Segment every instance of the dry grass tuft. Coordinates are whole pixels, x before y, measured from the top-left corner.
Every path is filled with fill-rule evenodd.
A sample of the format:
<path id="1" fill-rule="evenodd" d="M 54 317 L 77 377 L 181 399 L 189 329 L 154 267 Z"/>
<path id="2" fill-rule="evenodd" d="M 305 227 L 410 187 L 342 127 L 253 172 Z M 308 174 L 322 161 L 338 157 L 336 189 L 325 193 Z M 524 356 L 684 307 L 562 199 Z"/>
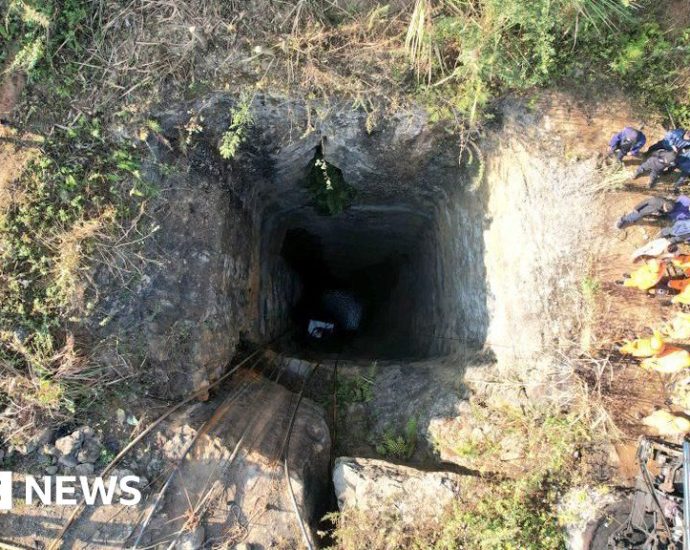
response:
<path id="1" fill-rule="evenodd" d="M 113 225 L 116 215 L 115 210 L 112 206 L 107 208 L 97 217 L 75 223 L 70 228 L 56 236 L 55 257 L 52 276 L 56 286 L 60 289 L 64 302 L 71 309 L 76 309 L 84 303 L 83 295 L 84 289 L 82 273 L 87 269 L 84 260 L 85 253 L 84 248 L 85 243 L 97 237 L 102 243 L 110 241 L 109 234 L 106 230 Z"/>
<path id="2" fill-rule="evenodd" d="M 207 0 L 151 0 L 123 4 L 115 0 L 108 0 L 92 13 L 89 28 L 102 30 L 85 43 L 86 53 L 77 63 L 85 83 L 74 105 L 88 113 L 129 102 L 135 110 L 144 111 L 149 101 L 159 99 L 168 83 L 185 82 L 189 88 L 211 84 L 214 88 L 231 87 L 235 89 L 244 87 L 269 88 L 275 91 L 299 90 L 305 95 L 315 94 L 325 97 L 339 95 L 352 99 L 368 96 L 400 95 L 402 90 L 397 91 L 409 69 L 403 42 L 409 13 L 402 8 L 394 12 L 393 7 L 378 5 L 350 13 L 336 3 L 300 0 L 294 4 L 270 2 L 266 0 L 248 3 Z"/>
<path id="3" fill-rule="evenodd" d="M 0 342 L 22 359 L 25 364 L 30 366 L 29 370 L 15 368 L 8 358 L 0 358 L 0 391 L 5 405 L 0 415 L 0 429 L 10 443 L 22 443 L 30 439 L 34 433 L 42 428 L 59 425 L 73 415 L 78 400 L 89 397 L 92 390 L 112 380 L 112 372 L 92 362 L 79 352 L 73 334 L 66 334 L 63 346 L 56 352 L 51 353 L 51 343 L 45 342 L 42 347 L 35 342 L 23 342 L 14 334 L 3 332 L 0 336 Z"/>

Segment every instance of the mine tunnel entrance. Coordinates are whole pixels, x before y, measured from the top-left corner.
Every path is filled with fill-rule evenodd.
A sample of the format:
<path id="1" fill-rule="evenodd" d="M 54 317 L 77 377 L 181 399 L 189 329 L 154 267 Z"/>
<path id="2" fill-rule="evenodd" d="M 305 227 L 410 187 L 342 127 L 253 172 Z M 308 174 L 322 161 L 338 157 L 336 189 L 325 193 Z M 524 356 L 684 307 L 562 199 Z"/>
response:
<path id="1" fill-rule="evenodd" d="M 480 236 L 481 212 L 469 215 L 463 211 L 465 232 L 460 242 L 451 223 L 458 212 L 420 201 L 416 204 L 354 204 L 336 215 L 324 216 L 307 205 L 268 218 L 263 232 L 262 285 L 264 333 L 270 337 L 289 331 L 291 354 L 301 350 L 337 352 L 354 359 L 415 359 L 448 354 L 459 347 L 481 346 L 486 325 L 484 279 Z"/>
<path id="2" fill-rule="evenodd" d="M 287 352 L 314 351 L 336 352 L 351 359 L 418 359 L 449 354 L 460 348 L 482 347 L 488 322 L 483 253 L 484 202 L 480 194 L 467 188 L 455 157 L 429 159 L 429 171 L 422 173 L 416 164 L 408 182 L 394 177 L 395 169 L 404 170 L 404 162 L 394 167 L 387 161 L 369 163 L 362 172 L 347 171 L 347 149 L 338 158 L 329 156 L 331 150 L 320 145 L 307 151 L 289 149 L 285 154 L 265 162 L 272 167 L 264 184 L 257 184 L 260 226 L 259 334 L 265 342 L 279 339 Z M 263 172 L 257 164 L 253 172 L 246 171 L 247 180 Z"/>

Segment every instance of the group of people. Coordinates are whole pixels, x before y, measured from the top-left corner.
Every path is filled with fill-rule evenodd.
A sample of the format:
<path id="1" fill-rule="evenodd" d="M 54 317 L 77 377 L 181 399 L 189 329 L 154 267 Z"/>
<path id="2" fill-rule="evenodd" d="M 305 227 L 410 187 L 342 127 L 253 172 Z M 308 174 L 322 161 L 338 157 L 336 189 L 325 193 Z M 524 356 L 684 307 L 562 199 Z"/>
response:
<path id="1" fill-rule="evenodd" d="M 639 289 L 651 295 L 671 296 L 670 304 L 678 307 L 666 323 L 653 329 L 652 335 L 625 341 L 618 349 L 621 354 L 638 360 L 641 368 L 667 375 L 690 373 L 690 351 L 672 342 L 690 340 L 690 314 L 687 310 L 690 306 L 690 255 L 682 255 L 677 248 L 680 243 L 690 243 L 690 197 L 677 194 L 677 190 L 690 176 L 690 134 L 681 128 L 667 132 L 664 138 L 650 147 L 635 174 L 636 178 L 648 172 L 650 176 L 649 187 L 653 188 L 662 174 L 678 168 L 681 173 L 674 186 L 675 196 L 646 198 L 618 220 L 616 225 L 620 230 L 644 220 L 657 222 L 664 226 L 656 237 L 633 253 L 635 262 L 643 260 L 633 272 L 625 275 L 620 284 L 626 287 Z M 656 410 L 641 421 L 652 428 L 661 436 L 683 435 L 690 432 L 690 422 L 681 411 L 690 412 L 690 377 L 686 377 L 669 386 L 670 403 L 673 407 Z M 628 154 L 639 158 L 647 139 L 640 130 L 628 127 L 615 135 L 609 143 L 610 155 L 622 161 Z"/>
<path id="2" fill-rule="evenodd" d="M 644 161 L 640 164 L 633 178 L 637 178 L 646 173 L 650 173 L 649 187 L 653 189 L 662 173 L 671 172 L 677 167 L 681 173 L 674 186 L 676 189 L 685 183 L 690 177 L 690 132 L 682 128 L 678 128 L 667 131 L 663 138 L 651 146 L 644 154 Z M 630 127 L 626 127 L 612 137 L 609 143 L 609 156 L 615 156 L 621 163 L 628 154 L 639 158 L 643 156 L 642 149 L 647 141 L 645 134 L 640 130 Z"/>

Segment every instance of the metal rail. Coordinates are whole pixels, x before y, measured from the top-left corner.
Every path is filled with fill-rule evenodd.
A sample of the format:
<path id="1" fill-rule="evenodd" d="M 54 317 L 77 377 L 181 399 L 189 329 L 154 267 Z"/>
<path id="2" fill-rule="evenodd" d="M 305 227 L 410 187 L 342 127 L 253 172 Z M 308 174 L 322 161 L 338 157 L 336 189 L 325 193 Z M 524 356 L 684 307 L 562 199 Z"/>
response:
<path id="1" fill-rule="evenodd" d="M 128 454 L 130 450 L 154 429 L 158 425 L 164 420 L 186 405 L 205 393 L 210 389 L 217 386 L 228 378 L 233 374 L 242 366 L 261 353 L 267 348 L 265 346 L 254 351 L 217 380 L 209 385 L 196 391 L 164 413 L 141 432 L 111 461 L 101 474 L 102 477 L 111 472 L 118 463 Z M 85 501 L 82 499 L 69 518 L 67 522 L 55 538 L 46 549 L 49 550 L 58 550 L 59 546 L 63 540 L 66 533 L 78 518 L 85 508 Z"/>
<path id="2" fill-rule="evenodd" d="M 209 420 L 207 420 L 185 447 L 157 496 L 141 527 L 138 535 L 131 549 L 136 550 L 153 516 L 169 487 L 179 470 L 189 452 L 199 439 L 203 435 L 209 432 L 212 427 L 217 424 L 227 411 L 229 404 L 239 397 L 252 383 L 247 382 L 240 387 L 237 391 L 227 397 L 217 409 Z M 261 356 L 248 368 L 252 369 L 261 362 L 262 358 Z"/>
<path id="3" fill-rule="evenodd" d="M 136 550 L 140 543 L 164 496 L 170 487 L 181 466 L 191 450 L 198 441 L 201 435 L 207 433 L 220 421 L 227 411 L 229 402 L 234 401 L 251 383 L 247 383 L 240 387 L 224 400 L 209 420 L 205 422 L 185 448 L 152 503 L 152 507 L 145 516 L 133 545 L 128 547 Z M 105 475 L 112 470 L 129 451 L 164 420 L 203 393 L 225 381 L 241 367 L 256 359 L 248 368 L 253 369 L 261 362 L 266 346 L 262 346 L 242 360 L 216 381 L 208 386 L 193 393 L 164 413 L 133 439 L 126 446 L 103 471 L 101 475 Z M 317 363 L 305 378 L 290 417 L 285 436 L 279 456 L 283 459 L 283 472 L 285 476 L 290 500 L 306 547 L 310 550 L 314 550 L 315 546 L 310 533 L 300 511 L 290 478 L 289 461 L 290 442 L 300 405 L 308 385 L 320 363 Z M 47 550 L 57 550 L 71 526 L 76 522 L 85 507 L 83 500 L 74 511 L 58 535 L 48 546 Z M 248 424 L 233 453 L 234 460 L 250 426 Z M 178 531 L 177 536 L 169 546 L 173 546 L 180 536 Z M 338 361 L 334 363 L 336 370 Z M 199 506 L 207 503 L 202 501 Z"/>
<path id="4" fill-rule="evenodd" d="M 307 384 L 320 364 L 318 362 L 313 368 L 309 374 L 304 380 L 294 408 L 292 414 L 286 435 L 283 457 L 284 465 L 284 471 L 291 503 L 297 519 L 305 544 L 309 550 L 314 550 L 314 546 L 298 507 L 295 495 L 293 490 L 289 473 L 289 446 L 292 433 L 298 410 L 302 400 Z"/>

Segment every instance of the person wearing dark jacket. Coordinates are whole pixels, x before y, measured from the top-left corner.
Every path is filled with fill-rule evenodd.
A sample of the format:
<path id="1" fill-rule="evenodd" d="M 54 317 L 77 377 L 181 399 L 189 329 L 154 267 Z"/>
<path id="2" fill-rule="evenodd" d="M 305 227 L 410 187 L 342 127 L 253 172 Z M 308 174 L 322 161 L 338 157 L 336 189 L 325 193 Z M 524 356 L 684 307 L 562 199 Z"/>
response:
<path id="1" fill-rule="evenodd" d="M 618 161 L 622 161 L 624 157 L 628 154 L 638 157 L 642 148 L 646 142 L 646 137 L 641 131 L 631 127 L 625 127 L 623 130 L 615 134 L 611 139 L 609 143 L 609 156 L 615 155 Z"/>
<path id="2" fill-rule="evenodd" d="M 676 167 L 680 170 L 681 174 L 678 180 L 675 182 L 674 187 L 678 188 L 682 185 L 687 182 L 690 177 L 690 150 L 688 150 L 680 154 L 676 157 Z"/>
<path id="3" fill-rule="evenodd" d="M 677 153 L 690 146 L 690 136 L 686 130 L 682 128 L 678 128 L 667 131 L 663 139 L 657 142 L 650 147 L 647 152 L 649 154 L 653 153 L 659 150 L 673 151 Z"/>
<path id="4" fill-rule="evenodd" d="M 676 198 L 650 197 L 637 204 L 632 211 L 622 216 L 616 225 L 618 229 L 622 229 L 637 222 L 645 217 L 665 217 L 674 222 L 686 220 L 690 220 L 690 197 L 682 195 Z"/>
<path id="5" fill-rule="evenodd" d="M 660 175 L 667 170 L 671 169 L 675 166 L 676 152 L 674 151 L 662 150 L 657 150 L 650 155 L 638 168 L 634 175 L 633 180 L 648 172 L 650 173 L 649 187 L 650 189 L 654 187 Z"/>

